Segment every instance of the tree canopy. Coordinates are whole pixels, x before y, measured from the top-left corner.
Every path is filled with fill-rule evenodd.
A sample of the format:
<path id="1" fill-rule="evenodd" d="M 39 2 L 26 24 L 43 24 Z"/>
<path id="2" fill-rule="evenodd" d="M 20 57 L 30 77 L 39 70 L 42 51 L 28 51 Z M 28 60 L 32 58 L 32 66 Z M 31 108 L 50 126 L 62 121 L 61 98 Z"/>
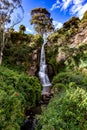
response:
<path id="1" fill-rule="evenodd" d="M 63 24 L 63 27 L 67 29 L 68 29 L 72 26 L 76 26 L 74 27 L 78 28 L 78 24 L 80 21 L 81 20 L 77 17 L 75 17 L 73 16 L 72 18 Z"/>
<path id="2" fill-rule="evenodd" d="M 17 12 L 16 14 L 17 8 L 18 10 L 20 8 L 23 15 L 24 11 L 23 8 L 21 4 L 21 1 L 19 0 L 9 0 L 11 1 L 7 0 L 0 0 L 0 23 L 1 27 L 4 23 L 4 26 L 6 24 L 7 25 L 9 23 L 13 26 L 20 22 L 22 20 L 23 16 L 22 14 L 21 16 L 19 12 Z M 14 16 L 14 19 L 12 15 L 15 14 L 16 12 L 15 18 Z"/>
<path id="3" fill-rule="evenodd" d="M 0 65 L 2 62 L 3 51 L 5 44 L 5 39 L 6 35 L 5 35 L 7 31 L 8 28 L 12 27 L 20 22 L 21 22 L 21 21 L 23 18 L 24 11 L 22 5 L 21 4 L 21 0 L 9 0 L 11 1 L 7 0 L 0 0 L 0 30 L 1 34 L 0 39 Z M 18 11 L 19 10 L 21 11 Z"/>
<path id="4" fill-rule="evenodd" d="M 34 27 L 35 31 L 43 36 L 43 35 L 52 31 L 53 29 L 54 31 L 53 20 L 50 16 L 50 13 L 44 8 L 36 8 L 31 10 L 31 14 L 32 18 L 30 22 L 32 23 L 30 24 L 35 26 Z"/>

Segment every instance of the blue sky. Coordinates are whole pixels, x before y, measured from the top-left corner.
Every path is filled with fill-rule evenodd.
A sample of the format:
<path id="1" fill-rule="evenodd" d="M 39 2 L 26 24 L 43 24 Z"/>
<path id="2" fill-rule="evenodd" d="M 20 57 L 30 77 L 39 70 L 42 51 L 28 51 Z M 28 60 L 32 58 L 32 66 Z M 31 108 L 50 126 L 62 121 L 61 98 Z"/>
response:
<path id="1" fill-rule="evenodd" d="M 81 19 L 84 13 L 87 9 L 87 0 L 22 0 L 22 4 L 24 9 L 25 14 L 24 12 L 24 18 L 21 23 L 15 26 L 15 30 L 16 28 L 17 30 L 20 25 L 21 24 L 25 25 L 26 29 L 26 33 L 34 33 L 34 31 L 33 26 L 30 25 L 30 21 L 31 17 L 30 12 L 33 8 L 42 7 L 47 9 L 51 14 L 51 18 L 53 18 L 53 22 L 55 26 L 55 28 L 61 28 L 63 23 L 70 19 L 72 16 L 76 16 L 80 18 Z"/>

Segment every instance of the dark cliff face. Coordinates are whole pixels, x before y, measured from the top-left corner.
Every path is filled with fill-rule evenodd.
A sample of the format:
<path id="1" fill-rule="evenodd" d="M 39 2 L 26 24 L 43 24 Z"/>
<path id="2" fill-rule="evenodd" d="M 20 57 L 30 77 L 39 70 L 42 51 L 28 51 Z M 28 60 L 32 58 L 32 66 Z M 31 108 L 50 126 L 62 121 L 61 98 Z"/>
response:
<path id="1" fill-rule="evenodd" d="M 32 76 L 37 75 L 38 75 L 38 71 L 40 59 L 40 48 L 33 50 L 29 57 L 30 57 L 29 64 L 30 62 L 30 65 L 27 69 L 27 74 Z"/>
<path id="2" fill-rule="evenodd" d="M 47 70 L 48 76 L 50 79 L 51 82 L 55 74 L 54 68 L 52 64 L 47 64 Z"/>

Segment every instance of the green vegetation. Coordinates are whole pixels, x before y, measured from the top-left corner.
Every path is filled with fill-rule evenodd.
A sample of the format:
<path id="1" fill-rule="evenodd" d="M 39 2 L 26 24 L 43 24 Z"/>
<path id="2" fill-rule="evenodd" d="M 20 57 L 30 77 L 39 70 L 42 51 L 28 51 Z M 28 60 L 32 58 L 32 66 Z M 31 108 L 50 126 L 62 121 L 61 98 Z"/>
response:
<path id="1" fill-rule="evenodd" d="M 22 71 L 26 72 L 32 65 L 32 54 L 34 50 L 38 50 L 41 46 L 43 41 L 42 37 L 39 35 L 26 34 L 22 34 L 18 32 L 12 31 L 14 32 L 10 32 L 9 35 L 8 41 L 4 49 L 3 54 L 4 54 L 3 57 L 3 65 L 4 63 L 7 67 L 11 67 L 10 68 L 18 71 Z M 37 60 L 39 61 L 38 58 Z"/>
<path id="2" fill-rule="evenodd" d="M 45 45 L 46 56 L 46 60 L 48 69 L 49 77 L 52 81 L 52 89 L 54 93 L 54 97 L 50 101 L 49 105 L 48 105 L 46 111 L 44 107 L 42 113 L 38 119 L 38 123 L 36 127 L 37 130 L 87 130 L 87 30 L 87 10 L 81 20 L 78 19 L 80 18 L 72 17 L 69 21 L 65 22 L 62 28 L 53 32 L 53 33 L 48 36 L 47 41 L 48 44 Z M 2 65 L 0 65 L 0 130 L 20 130 L 20 127 L 26 117 L 26 110 L 32 109 L 32 107 L 36 107 L 37 103 L 41 100 L 41 86 L 40 82 L 38 78 L 38 74 L 40 58 L 41 47 L 44 40 L 42 36 L 47 33 L 53 30 L 52 18 L 50 18 L 50 14 L 46 9 L 42 8 L 37 8 L 31 11 L 32 21 L 31 19 L 31 24 L 34 24 L 35 30 L 39 33 L 35 35 L 31 34 L 25 34 L 26 27 L 24 25 L 20 25 L 18 33 L 11 27 L 5 34 L 6 36 L 4 40 L 5 44 L 4 48 L 1 47 L 3 36 L 3 29 L 0 28 L 0 53 Z M 3 53 L 3 61 L 2 58 L 2 51 Z M 46 29 L 45 24 L 47 24 Z M 51 75 L 54 74 L 54 77 Z M 43 19 L 41 20 L 38 19 Z"/>
<path id="3" fill-rule="evenodd" d="M 86 130 L 87 128 L 87 117 L 86 119 L 87 113 L 87 41 L 83 42 L 84 38 L 83 40 L 79 40 L 81 37 L 80 33 L 85 35 L 83 32 L 87 30 L 87 25 L 86 16 L 87 12 L 86 12 L 83 17 L 81 21 L 77 18 L 74 17 L 65 23 L 61 29 L 57 30 L 52 34 L 48 37 L 48 45 L 46 50 L 47 58 L 47 62 L 53 65 L 55 73 L 55 76 L 54 76 L 52 81 L 54 94 L 54 98 L 52 99 L 51 100 L 47 108 L 45 109 L 44 107 L 42 114 L 39 118 L 38 120 L 38 124 L 36 128 L 36 130 Z M 75 36 L 77 36 L 77 41 L 75 40 Z"/>
<path id="4" fill-rule="evenodd" d="M 74 130 L 86 130 L 87 128 L 87 94 L 86 90 L 82 89 L 81 89 L 77 86 L 75 86 L 76 88 L 71 88 L 64 92 L 63 92 L 52 99 L 48 106 L 47 110 L 43 110 L 45 111 L 43 112 L 40 120 L 39 119 L 39 124 L 37 126 L 37 130 L 71 130 L 69 129 Z M 74 85 L 72 86 L 74 87 Z"/>
<path id="5" fill-rule="evenodd" d="M 20 23 L 23 18 L 23 14 L 24 12 L 23 8 L 21 4 L 21 1 L 19 0 L 14 1 L 14 0 L 11 1 L 7 0 L 2 0 L 0 3 L 0 30 L 1 34 L 0 39 L 0 66 L 2 63 L 3 56 L 2 58 L 3 54 L 3 52 L 6 42 L 6 40 L 5 42 L 7 35 L 6 37 L 8 29 L 11 27 L 12 27 L 17 24 Z M 17 12 L 19 13 L 15 15 L 17 16 L 14 15 L 14 18 L 11 18 L 11 15 L 14 14 L 15 14 L 15 11 L 13 10 L 17 9 L 15 10 L 19 9 L 20 7 L 20 12 Z M 21 16 L 20 14 L 21 12 Z"/>
<path id="6" fill-rule="evenodd" d="M 47 108 L 48 109 L 44 109 L 42 115 L 39 119 L 39 121 L 36 130 L 67 130 L 73 129 L 71 130 L 86 130 L 87 128 L 87 117 L 86 119 L 87 113 L 87 75 L 84 75 L 79 72 L 72 72 L 68 71 L 70 72 L 61 72 L 54 77 L 53 82 L 53 89 L 55 93 L 55 95 L 53 99 L 50 102 Z"/>
<path id="7" fill-rule="evenodd" d="M 0 70 L 0 118 L 0 129 L 5 130 L 3 129 L 10 130 L 8 129 L 15 130 L 20 130 L 20 126 L 25 118 L 25 114 L 26 108 L 28 111 L 31 107 L 36 106 L 36 103 L 40 101 L 41 90 L 41 86 L 37 78 L 35 77 L 30 77 L 23 73 L 19 74 L 16 72 L 5 67 L 2 67 L 1 65 Z"/>
<path id="8" fill-rule="evenodd" d="M 73 27 L 78 28 L 78 23 L 80 22 L 79 18 L 75 17 L 72 17 L 71 19 L 63 24 L 63 27 L 67 30 L 71 28 L 71 26 L 75 26 Z"/>
<path id="9" fill-rule="evenodd" d="M 31 14 L 32 18 L 30 22 L 31 22 L 31 25 L 34 25 L 34 28 L 37 33 L 38 31 L 38 35 L 39 34 L 43 37 L 44 34 L 48 35 L 46 34 L 54 30 L 53 21 L 52 23 L 53 20 L 50 16 L 50 14 L 47 10 L 46 8 L 36 8 L 32 10 L 31 9 Z"/>

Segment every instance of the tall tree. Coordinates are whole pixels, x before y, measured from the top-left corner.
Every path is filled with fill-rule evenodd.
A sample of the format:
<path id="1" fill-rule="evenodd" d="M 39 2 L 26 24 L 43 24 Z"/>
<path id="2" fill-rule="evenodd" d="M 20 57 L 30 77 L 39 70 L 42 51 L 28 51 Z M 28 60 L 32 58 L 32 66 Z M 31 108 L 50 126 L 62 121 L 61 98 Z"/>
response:
<path id="1" fill-rule="evenodd" d="M 22 5 L 21 6 L 21 1 L 19 0 L 0 0 L 0 65 L 2 62 L 3 50 L 5 46 L 5 41 L 6 35 L 8 28 L 12 27 L 20 22 L 21 22 L 21 21 L 23 18 L 24 11 Z"/>
<path id="2" fill-rule="evenodd" d="M 52 31 L 53 29 L 54 31 L 54 27 L 52 21 L 54 20 L 50 17 L 50 13 L 44 8 L 36 8 L 32 10 L 31 9 L 31 14 L 32 18 L 30 22 L 32 23 L 30 24 L 35 26 L 34 27 L 35 31 L 41 35 L 43 38 L 43 35 L 48 33 Z"/>

